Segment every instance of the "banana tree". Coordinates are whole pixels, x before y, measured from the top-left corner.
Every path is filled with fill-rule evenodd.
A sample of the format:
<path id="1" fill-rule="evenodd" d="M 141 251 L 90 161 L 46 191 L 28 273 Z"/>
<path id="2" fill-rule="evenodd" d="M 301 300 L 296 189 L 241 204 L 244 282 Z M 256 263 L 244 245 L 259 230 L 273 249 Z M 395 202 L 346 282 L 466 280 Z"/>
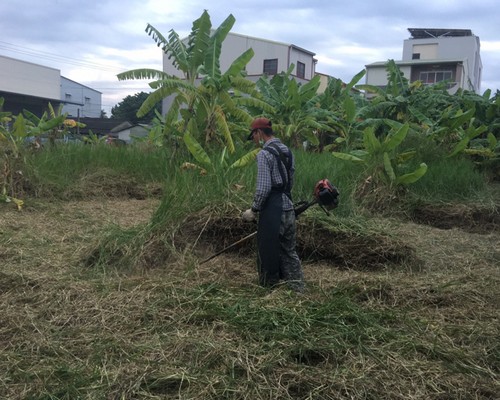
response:
<path id="1" fill-rule="evenodd" d="M 0 139 L 0 143 L 5 142 L 8 140 L 8 126 L 11 120 L 12 120 L 10 112 L 7 112 L 1 111 L 3 109 L 4 99 L 3 97 L 0 97 Z"/>
<path id="2" fill-rule="evenodd" d="M 10 112 L 6 112 L 0 111 L 0 158 L 2 173 L 0 176 L 0 202 L 4 202 L 8 203 L 12 202 L 17 205 L 18 209 L 22 209 L 23 201 L 14 197 L 7 190 L 12 180 L 12 172 L 10 158 L 12 155 L 11 144 L 12 144 L 9 125 L 12 120 Z M 4 98 L 0 98 L 0 110 L 3 108 Z"/>
<path id="3" fill-rule="evenodd" d="M 255 94 L 254 83 L 244 79 L 244 70 L 254 53 L 252 49 L 246 51 L 234 60 L 228 70 L 222 73 L 220 67 L 220 56 L 222 44 L 236 20 L 230 14 L 217 29 L 213 31 L 208 11 L 204 11 L 200 18 L 194 21 L 190 35 L 183 41 L 173 29 L 166 39 L 154 26 L 148 25 L 146 31 L 169 58 L 177 69 L 183 73 L 183 79 L 156 70 L 144 69 L 128 71 L 118 75 L 118 79 L 155 79 L 149 84 L 153 91 L 139 109 L 138 115 L 144 115 L 157 103 L 167 97 L 173 96 L 172 104 L 165 117 L 164 135 L 175 134 L 181 135 L 190 153 L 196 157 L 203 142 L 208 151 L 222 145 L 232 154 L 235 150 L 233 134 L 229 128 L 229 116 L 247 127 L 252 117 L 238 106 L 229 92 L 236 91 L 249 95 Z"/>
<path id="4" fill-rule="evenodd" d="M 354 150 L 347 153 L 335 152 L 332 153 L 335 157 L 343 160 L 363 164 L 367 175 L 373 182 L 378 183 L 389 184 L 390 186 L 405 185 L 413 183 L 420 179 L 427 171 L 427 165 L 423 162 L 414 171 L 398 175 L 397 171 L 402 169 L 408 161 L 414 157 L 416 153 L 413 151 L 399 152 L 398 148 L 406 137 L 409 130 L 409 124 L 400 124 L 396 122 L 390 122 L 391 130 L 384 138 L 380 139 L 376 137 L 373 127 L 366 128 L 363 133 L 363 139 L 364 149 Z"/>
<path id="5" fill-rule="evenodd" d="M 424 85 L 419 81 L 410 83 L 393 60 L 389 60 L 386 67 L 388 83 L 385 88 L 364 84 L 355 86 L 357 89 L 364 90 L 371 95 L 369 107 L 365 108 L 363 118 L 378 121 L 385 119 L 389 119 L 403 123 L 408 123 L 413 127 L 417 128 L 421 125 L 432 125 L 440 116 L 440 111 L 454 104 L 453 96 L 446 91 L 446 82 L 434 85 Z"/>
<path id="6" fill-rule="evenodd" d="M 198 169 L 203 176 L 208 171 L 214 172 L 221 171 L 227 171 L 231 169 L 244 167 L 250 164 L 255 158 L 260 149 L 254 149 L 237 159 L 228 151 L 227 147 L 223 148 L 221 153 L 219 154 L 212 153 L 212 154 L 207 153 L 203 147 L 190 135 L 188 131 L 184 136 L 185 143 L 198 164 L 192 163 L 183 163 L 183 169 Z"/>
<path id="7" fill-rule="evenodd" d="M 273 121 L 273 128 L 283 137 L 284 141 L 297 148 L 305 140 L 314 145 L 319 145 L 318 132 L 323 131 L 332 131 L 331 127 L 325 123 L 327 111 L 317 106 L 318 98 L 317 92 L 320 84 L 320 77 L 316 76 L 305 84 L 298 83 L 291 75 L 294 65 L 292 64 L 288 70 L 275 75 L 270 79 L 266 77 L 261 77 L 256 84 L 260 94 L 260 99 L 269 105 L 266 110 L 256 104 L 255 108 L 265 112 L 263 113 Z"/>
<path id="8" fill-rule="evenodd" d="M 324 92 L 318 96 L 318 105 L 321 109 L 329 111 L 326 115 L 326 124 L 332 128 L 333 132 L 321 132 L 324 142 L 330 142 L 324 146 L 324 150 L 330 150 L 340 146 L 350 148 L 354 143 L 362 138 L 362 128 L 365 122 L 363 114 L 368 104 L 362 93 L 353 88 L 365 74 L 365 70 L 362 70 L 352 78 L 350 82 L 346 84 L 339 79 L 335 78 L 329 78 Z"/>
<path id="9" fill-rule="evenodd" d="M 85 124 L 79 123 L 72 119 L 67 119 L 67 113 L 62 113 L 63 103 L 55 110 L 51 103 L 48 103 L 48 111 L 44 112 L 40 118 L 34 114 L 27 110 L 23 110 L 23 114 L 25 125 L 26 135 L 30 137 L 37 137 L 42 135 L 46 135 L 51 145 L 55 145 L 57 139 L 60 139 L 70 132 L 71 129 L 77 127 L 85 127 Z"/>

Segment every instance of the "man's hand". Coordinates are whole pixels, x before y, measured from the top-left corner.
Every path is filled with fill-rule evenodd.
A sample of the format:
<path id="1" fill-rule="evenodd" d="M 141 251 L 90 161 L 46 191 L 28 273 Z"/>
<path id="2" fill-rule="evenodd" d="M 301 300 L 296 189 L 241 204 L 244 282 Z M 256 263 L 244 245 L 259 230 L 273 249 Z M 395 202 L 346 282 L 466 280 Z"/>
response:
<path id="1" fill-rule="evenodd" d="M 247 209 L 247 210 L 243 212 L 241 216 L 242 220 L 248 222 L 252 222 L 256 220 L 256 215 L 252 209 Z"/>

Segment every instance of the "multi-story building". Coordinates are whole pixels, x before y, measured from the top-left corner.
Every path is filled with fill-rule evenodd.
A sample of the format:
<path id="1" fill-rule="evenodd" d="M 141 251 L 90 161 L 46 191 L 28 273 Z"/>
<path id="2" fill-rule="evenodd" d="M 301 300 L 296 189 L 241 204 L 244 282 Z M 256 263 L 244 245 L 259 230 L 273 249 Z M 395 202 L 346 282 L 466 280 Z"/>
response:
<path id="1" fill-rule="evenodd" d="M 63 104 L 62 112 L 66 112 L 73 117 L 83 116 L 90 117 L 101 117 L 101 93 L 78 83 L 61 76 L 60 70 L 0 55 L 0 97 L 4 98 L 4 110 L 17 115 L 25 109 L 40 117 L 48 108 L 49 102 L 55 110 L 59 108 L 60 104 Z"/>
<path id="2" fill-rule="evenodd" d="M 299 82 L 303 83 L 312 79 L 316 73 L 315 69 L 317 61 L 314 57 L 315 53 L 292 44 L 263 39 L 230 32 L 227 36 L 222 45 L 220 59 L 220 67 L 222 72 L 225 72 L 230 66 L 234 60 L 247 50 L 252 48 L 255 54 L 246 66 L 247 79 L 255 82 L 264 75 L 271 76 L 287 70 L 293 63 L 294 67 L 291 75 Z M 176 68 L 165 53 L 163 56 L 163 71 L 168 74 L 174 76 L 183 77 L 182 72 Z M 163 103 L 163 108 L 164 112 L 169 109 L 172 98 L 166 98 Z"/>
<path id="3" fill-rule="evenodd" d="M 56 69 L 3 56 L 0 56 L 0 97 L 4 97 L 4 110 L 12 112 L 14 114 L 20 114 L 24 108 L 39 116 L 46 110 L 49 102 L 51 103 L 53 107 L 58 107 L 61 101 L 60 96 L 60 71 Z"/>
<path id="4" fill-rule="evenodd" d="M 61 101 L 64 105 L 62 111 L 69 114 L 67 115 L 74 118 L 81 117 L 99 118 L 101 115 L 101 97 L 102 93 L 96 90 L 69 79 L 65 77 L 61 76 L 61 91 L 60 95 Z"/>
<path id="5" fill-rule="evenodd" d="M 443 81 L 448 81 L 448 90 L 452 95 L 460 88 L 478 93 L 480 93 L 482 66 L 480 54 L 480 39 L 468 29 L 437 29 L 407 28 L 412 36 L 404 41 L 402 60 L 395 60 L 396 64 L 407 79 L 411 82 L 419 80 L 425 84 L 433 84 Z M 387 62 L 377 62 L 366 65 L 366 83 L 373 86 L 385 87 L 387 83 L 387 73 L 386 68 Z"/>

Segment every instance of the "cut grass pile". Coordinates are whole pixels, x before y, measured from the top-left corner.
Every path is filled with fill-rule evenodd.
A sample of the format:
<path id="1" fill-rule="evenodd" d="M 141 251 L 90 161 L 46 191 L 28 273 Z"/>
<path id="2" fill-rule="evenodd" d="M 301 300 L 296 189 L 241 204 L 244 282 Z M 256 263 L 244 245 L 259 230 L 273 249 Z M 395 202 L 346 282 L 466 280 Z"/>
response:
<path id="1" fill-rule="evenodd" d="M 311 230 L 307 218 L 302 219 L 299 233 L 303 249 L 304 271 L 308 287 L 307 295 L 299 297 L 282 288 L 270 293 L 256 286 L 252 248 L 224 254 L 201 266 L 198 261 L 232 239 L 220 236 L 231 231 L 235 238 L 244 229 L 234 221 L 205 221 L 199 229 L 185 228 L 178 242 L 190 241 L 171 263 L 127 273 L 86 267 L 80 260 L 111 225 L 130 228 L 149 221 L 158 200 L 101 200 L 48 203 L 40 201 L 20 212 L 2 205 L 0 220 L 0 398 L 19 399 L 347 399 L 367 398 L 404 399 L 495 399 L 500 392 L 499 375 L 500 371 L 499 270 L 500 252 L 498 230 L 480 234 L 457 229 L 446 230 L 389 219 L 372 219 L 377 229 L 363 237 L 339 225 L 329 240 L 336 250 L 325 256 L 323 242 L 327 234 L 320 225 Z M 361 268 L 373 259 L 368 256 L 389 248 L 401 257 L 374 260 L 378 268 Z M 357 263 L 351 264 L 332 257 L 333 252 Z"/>

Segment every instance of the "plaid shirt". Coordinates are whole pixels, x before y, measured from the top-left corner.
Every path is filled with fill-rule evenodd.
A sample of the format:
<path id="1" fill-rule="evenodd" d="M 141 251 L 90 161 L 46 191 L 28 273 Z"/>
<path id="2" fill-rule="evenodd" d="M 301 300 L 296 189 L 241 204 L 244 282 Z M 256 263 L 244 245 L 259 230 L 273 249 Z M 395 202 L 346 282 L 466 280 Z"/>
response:
<path id="1" fill-rule="evenodd" d="M 260 212 L 272 189 L 282 187 L 284 183 L 282 180 L 279 170 L 278 161 L 274 155 L 267 151 L 260 151 L 257 155 L 257 178 L 256 189 L 252 209 Z M 283 202 L 283 211 L 289 211 L 294 209 L 293 204 L 289 197 L 284 193 L 282 194 Z M 289 149 L 277 138 L 273 138 L 264 144 L 264 148 L 273 143 L 277 143 L 284 153 Z M 292 166 L 290 172 L 290 189 L 293 185 L 293 179 L 295 168 L 295 164 L 292 156 Z M 286 167 L 284 169 L 286 172 Z"/>

